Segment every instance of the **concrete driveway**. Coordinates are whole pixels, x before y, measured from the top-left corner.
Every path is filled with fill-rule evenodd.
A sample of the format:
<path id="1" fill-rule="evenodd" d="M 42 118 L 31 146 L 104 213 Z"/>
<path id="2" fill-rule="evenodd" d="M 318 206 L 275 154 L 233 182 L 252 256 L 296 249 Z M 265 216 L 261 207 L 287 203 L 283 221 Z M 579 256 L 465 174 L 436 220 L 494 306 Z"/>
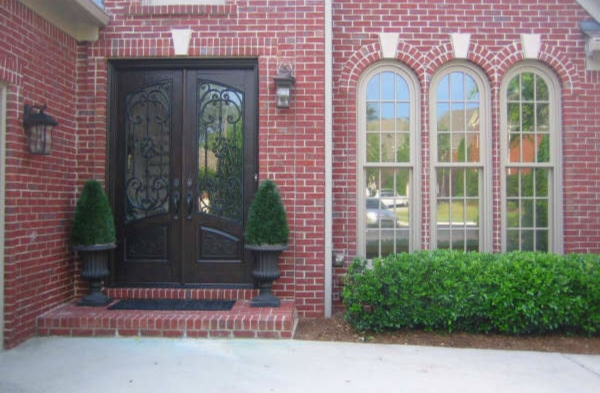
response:
<path id="1" fill-rule="evenodd" d="M 294 340 L 245 340 L 138 338 L 78 338 L 50 337 L 32 339 L 14 349 L 0 353 L 0 393 L 78 393 L 159 392 L 163 393 L 250 392 L 264 393 L 273 392 L 331 393 L 338 392 L 503 392 L 559 392 L 600 393 L 600 356 L 556 354 L 550 353 L 439 348 L 374 344 L 313 342 Z"/>

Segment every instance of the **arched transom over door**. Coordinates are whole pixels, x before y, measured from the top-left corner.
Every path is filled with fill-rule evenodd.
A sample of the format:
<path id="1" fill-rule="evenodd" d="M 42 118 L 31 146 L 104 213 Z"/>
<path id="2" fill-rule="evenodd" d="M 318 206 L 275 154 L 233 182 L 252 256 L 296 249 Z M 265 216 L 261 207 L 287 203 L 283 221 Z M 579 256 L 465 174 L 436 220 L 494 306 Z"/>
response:
<path id="1" fill-rule="evenodd" d="M 243 249 L 243 235 L 246 213 L 255 190 L 257 132 L 256 127 L 257 80 L 255 63 L 247 62 L 234 65 L 221 63 L 183 64 L 127 62 L 114 62 L 112 70 L 111 165 L 110 170 L 111 190 L 118 230 L 119 244 L 113 265 L 113 282 L 120 285 L 161 284 L 181 285 L 196 284 L 251 284 L 251 255 Z"/>

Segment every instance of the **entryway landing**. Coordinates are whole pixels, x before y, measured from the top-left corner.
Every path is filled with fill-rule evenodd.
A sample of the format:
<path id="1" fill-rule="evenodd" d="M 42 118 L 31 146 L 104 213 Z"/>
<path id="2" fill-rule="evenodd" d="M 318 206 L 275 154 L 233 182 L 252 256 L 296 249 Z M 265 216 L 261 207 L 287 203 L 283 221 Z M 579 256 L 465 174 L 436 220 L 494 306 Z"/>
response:
<path id="1" fill-rule="evenodd" d="M 107 289 L 107 295 L 114 299 L 113 303 L 120 299 L 237 299 L 232 309 L 225 311 L 159 311 L 137 310 L 110 310 L 106 307 L 81 307 L 72 302 L 51 310 L 37 318 L 37 335 L 42 336 L 75 336 L 82 337 L 113 336 L 201 338 L 263 338 L 292 339 L 297 322 L 297 316 L 294 301 L 289 299 L 281 299 L 281 305 L 277 308 L 250 308 L 250 299 L 256 295 L 256 290 L 218 289 L 191 289 L 139 288 L 117 289 Z"/>

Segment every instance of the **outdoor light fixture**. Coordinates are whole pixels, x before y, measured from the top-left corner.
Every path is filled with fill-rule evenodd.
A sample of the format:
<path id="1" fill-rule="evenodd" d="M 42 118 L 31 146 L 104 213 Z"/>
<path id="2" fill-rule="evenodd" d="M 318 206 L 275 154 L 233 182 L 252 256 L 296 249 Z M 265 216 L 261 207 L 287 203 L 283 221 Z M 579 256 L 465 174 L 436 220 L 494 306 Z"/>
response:
<path id="1" fill-rule="evenodd" d="M 280 68 L 278 74 L 273 78 L 276 86 L 276 92 L 277 108 L 289 108 L 290 103 L 291 87 L 295 83 L 295 79 L 292 75 L 291 71 L 287 68 Z"/>
<path id="2" fill-rule="evenodd" d="M 52 130 L 58 123 L 50 116 L 44 113 L 46 106 L 30 105 L 24 105 L 23 125 L 28 138 L 28 145 L 30 153 L 46 155 L 50 153 L 52 141 Z"/>

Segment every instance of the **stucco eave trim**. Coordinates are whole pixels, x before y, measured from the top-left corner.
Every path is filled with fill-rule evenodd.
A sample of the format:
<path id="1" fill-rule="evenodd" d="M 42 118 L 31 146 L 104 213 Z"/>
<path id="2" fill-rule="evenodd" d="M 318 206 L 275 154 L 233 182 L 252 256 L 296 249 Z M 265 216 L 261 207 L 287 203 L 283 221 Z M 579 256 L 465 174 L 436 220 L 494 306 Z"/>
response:
<path id="1" fill-rule="evenodd" d="M 106 26 L 110 19 L 109 15 L 97 4 L 91 0 L 18 0 L 23 4 L 74 38 L 78 41 L 97 41 L 99 34 L 99 29 Z"/>
<path id="2" fill-rule="evenodd" d="M 596 21 L 600 22 L 600 2 L 597 1 L 599 0 L 576 0 L 579 5 L 587 11 Z"/>

